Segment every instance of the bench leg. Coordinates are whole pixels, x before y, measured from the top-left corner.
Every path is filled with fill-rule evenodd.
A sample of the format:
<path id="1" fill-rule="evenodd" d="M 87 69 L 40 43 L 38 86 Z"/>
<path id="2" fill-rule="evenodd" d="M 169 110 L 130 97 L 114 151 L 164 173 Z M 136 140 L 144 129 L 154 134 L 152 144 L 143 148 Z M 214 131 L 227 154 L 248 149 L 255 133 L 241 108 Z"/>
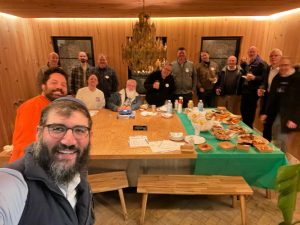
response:
<path id="1" fill-rule="evenodd" d="M 232 208 L 235 208 L 237 204 L 237 197 L 238 196 L 234 195 L 232 197 Z"/>
<path id="2" fill-rule="evenodd" d="M 123 191 L 123 189 L 118 189 L 120 199 L 121 205 L 123 212 L 124 218 L 126 221 L 128 217 L 125 201 Z"/>
<path id="3" fill-rule="evenodd" d="M 242 225 L 246 225 L 246 207 L 245 196 L 243 195 L 238 196 L 240 197 L 241 214 L 242 224 Z"/>
<path id="4" fill-rule="evenodd" d="M 140 225 L 143 225 L 144 223 L 146 208 L 147 203 L 148 193 L 143 193 L 142 202 L 142 208 L 140 221 Z"/>
<path id="5" fill-rule="evenodd" d="M 272 193 L 271 189 L 266 189 L 266 197 L 267 199 L 271 199 L 272 197 Z"/>

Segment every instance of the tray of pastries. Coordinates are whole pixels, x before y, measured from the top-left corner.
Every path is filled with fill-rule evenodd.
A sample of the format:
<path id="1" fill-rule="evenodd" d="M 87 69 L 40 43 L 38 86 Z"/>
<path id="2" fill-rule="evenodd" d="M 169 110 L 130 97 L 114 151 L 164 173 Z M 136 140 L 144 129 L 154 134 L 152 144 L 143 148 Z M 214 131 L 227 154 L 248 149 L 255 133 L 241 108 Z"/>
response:
<path id="1" fill-rule="evenodd" d="M 265 144 L 265 145 L 269 143 L 269 141 L 261 136 L 250 134 L 242 134 L 237 137 L 237 143 L 242 144 L 253 144 L 251 145 L 260 144 Z"/>
<path id="2" fill-rule="evenodd" d="M 271 152 L 273 151 L 273 147 L 268 145 L 269 144 L 260 143 L 257 143 L 253 144 L 256 149 L 260 152 Z"/>
<path id="3" fill-rule="evenodd" d="M 221 142 L 218 144 L 220 148 L 222 148 L 224 150 L 234 150 L 235 149 L 235 145 L 233 143 L 226 141 L 222 142 Z"/>
<path id="4" fill-rule="evenodd" d="M 194 147 L 194 145 L 192 144 L 183 144 L 185 145 L 181 145 L 180 148 L 181 152 L 184 153 L 194 153 L 195 152 Z"/>
<path id="5" fill-rule="evenodd" d="M 246 134 L 250 132 L 249 130 L 239 125 L 230 125 L 229 124 L 228 129 L 237 134 Z"/>
<path id="6" fill-rule="evenodd" d="M 199 144 L 198 146 L 199 150 L 204 151 L 202 152 L 207 152 L 213 150 L 213 147 L 210 145 L 206 143 L 202 143 L 204 144 Z"/>
<path id="7" fill-rule="evenodd" d="M 216 128 L 211 130 L 211 134 L 215 136 L 216 139 L 221 140 L 229 140 L 233 137 L 234 133 L 235 132 L 233 132 L 228 129 L 220 128 Z"/>
<path id="8" fill-rule="evenodd" d="M 242 116 L 238 115 L 231 114 L 231 115 L 222 121 L 224 123 L 229 125 L 233 125 L 237 124 L 241 121 L 241 117 Z"/>
<path id="9" fill-rule="evenodd" d="M 246 144 L 237 144 L 236 147 L 236 149 L 242 151 L 249 152 L 250 148 L 250 145 Z"/>
<path id="10" fill-rule="evenodd" d="M 213 110 L 206 112 L 205 117 L 209 120 L 214 119 L 214 120 L 222 122 L 223 121 L 229 118 L 231 113 L 229 111 L 225 110 Z"/>

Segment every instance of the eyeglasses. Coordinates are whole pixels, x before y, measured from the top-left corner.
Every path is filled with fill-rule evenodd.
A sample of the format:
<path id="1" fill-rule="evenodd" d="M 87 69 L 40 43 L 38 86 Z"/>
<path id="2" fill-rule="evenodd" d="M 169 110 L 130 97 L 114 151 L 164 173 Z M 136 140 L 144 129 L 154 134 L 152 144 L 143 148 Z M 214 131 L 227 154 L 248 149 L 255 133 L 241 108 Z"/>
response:
<path id="1" fill-rule="evenodd" d="M 82 139 L 88 136 L 90 131 L 90 129 L 89 127 L 81 126 L 75 126 L 71 128 L 66 126 L 62 124 L 48 124 L 41 127 L 47 127 L 48 131 L 50 136 L 57 139 L 62 139 L 70 128 L 72 131 L 72 133 L 75 139 Z"/>

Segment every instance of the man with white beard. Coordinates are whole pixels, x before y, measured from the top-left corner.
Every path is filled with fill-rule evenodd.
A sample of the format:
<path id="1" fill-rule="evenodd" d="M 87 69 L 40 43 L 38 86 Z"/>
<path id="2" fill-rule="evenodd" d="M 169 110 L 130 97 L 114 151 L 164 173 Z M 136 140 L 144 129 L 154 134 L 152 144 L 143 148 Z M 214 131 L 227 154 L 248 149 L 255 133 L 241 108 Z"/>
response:
<path id="1" fill-rule="evenodd" d="M 12 225 L 17 224 L 49 224 L 90 225 L 94 223 L 91 191 L 86 179 L 87 171 L 87 164 L 89 156 L 92 121 L 88 110 L 82 101 L 71 97 L 63 97 L 48 105 L 42 112 L 40 121 L 37 130 L 37 137 L 36 141 L 26 149 L 25 156 L 16 162 L 0 169 L 0 224 Z"/>
<path id="2" fill-rule="evenodd" d="M 137 84 L 135 80 L 131 79 L 129 79 L 126 84 L 126 88 L 121 90 L 118 92 L 112 93 L 108 100 L 107 104 L 107 108 L 108 108 L 114 111 L 121 111 L 127 109 L 133 110 L 137 110 L 140 106 L 142 104 L 141 97 L 136 91 L 136 88 Z"/>

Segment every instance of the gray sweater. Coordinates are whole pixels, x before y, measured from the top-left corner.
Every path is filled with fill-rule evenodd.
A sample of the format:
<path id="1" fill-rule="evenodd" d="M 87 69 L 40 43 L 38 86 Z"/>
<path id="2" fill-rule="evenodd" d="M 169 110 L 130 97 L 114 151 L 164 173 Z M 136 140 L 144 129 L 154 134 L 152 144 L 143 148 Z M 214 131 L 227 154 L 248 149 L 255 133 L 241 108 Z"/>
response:
<path id="1" fill-rule="evenodd" d="M 192 62 L 187 60 L 184 64 L 179 65 L 178 61 L 174 61 L 171 63 L 172 67 L 172 74 L 174 78 L 175 82 L 175 90 L 174 94 L 178 95 L 179 94 L 188 94 L 192 92 L 192 91 L 196 91 L 197 78 L 197 74 L 193 64 Z"/>

